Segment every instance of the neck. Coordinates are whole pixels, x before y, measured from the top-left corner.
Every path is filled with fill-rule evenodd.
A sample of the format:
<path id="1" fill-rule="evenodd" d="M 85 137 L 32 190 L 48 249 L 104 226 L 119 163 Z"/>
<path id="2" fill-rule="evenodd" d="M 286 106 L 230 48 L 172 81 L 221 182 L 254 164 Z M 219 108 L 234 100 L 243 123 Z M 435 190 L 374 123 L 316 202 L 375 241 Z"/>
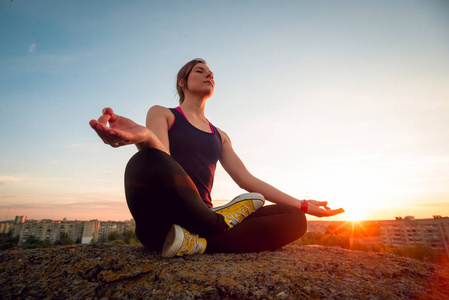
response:
<path id="1" fill-rule="evenodd" d="M 196 98 L 190 97 L 186 97 L 184 101 L 180 106 L 184 113 L 188 113 L 198 117 L 205 118 L 205 109 L 206 99 Z"/>

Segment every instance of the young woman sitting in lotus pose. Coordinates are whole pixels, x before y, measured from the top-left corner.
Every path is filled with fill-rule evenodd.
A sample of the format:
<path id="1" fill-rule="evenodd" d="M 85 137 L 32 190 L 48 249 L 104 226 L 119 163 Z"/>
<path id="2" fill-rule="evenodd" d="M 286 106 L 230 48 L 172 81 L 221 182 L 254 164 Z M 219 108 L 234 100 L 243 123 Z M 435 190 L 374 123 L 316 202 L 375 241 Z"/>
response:
<path id="1" fill-rule="evenodd" d="M 213 73 L 204 60 L 194 59 L 183 66 L 178 73 L 176 85 L 180 100 L 180 106 L 172 109 L 159 106 L 154 106 L 149 109 L 146 120 L 146 127 L 137 124 L 131 120 L 115 114 L 111 108 L 106 108 L 98 120 L 91 120 L 90 124 L 104 142 L 114 147 L 135 144 L 139 151 L 129 160 L 125 173 L 125 187 L 127 203 L 136 224 L 136 234 L 144 246 L 151 250 L 162 251 L 162 257 L 171 257 L 192 254 L 222 252 L 245 253 L 277 249 L 299 238 L 306 232 L 307 226 L 306 213 L 319 217 L 331 216 L 344 212 L 343 209 L 330 210 L 325 202 L 310 200 L 299 200 L 284 193 L 252 175 L 234 151 L 229 137 L 225 132 L 211 124 L 205 117 L 205 101 L 212 96 L 215 85 Z M 241 195 L 222 207 L 212 208 L 211 194 L 216 164 L 218 160 L 237 185 L 250 193 Z M 276 204 L 264 206 L 265 198 Z"/>

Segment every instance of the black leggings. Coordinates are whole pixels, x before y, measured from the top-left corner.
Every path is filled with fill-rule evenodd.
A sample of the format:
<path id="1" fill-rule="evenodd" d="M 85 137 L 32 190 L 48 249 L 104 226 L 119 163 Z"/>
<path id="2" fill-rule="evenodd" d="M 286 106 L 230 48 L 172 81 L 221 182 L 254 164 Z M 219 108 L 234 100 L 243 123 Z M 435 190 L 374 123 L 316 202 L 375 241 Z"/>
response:
<path id="1" fill-rule="evenodd" d="M 205 252 L 230 252 L 237 253 L 254 252 L 277 249 L 301 237 L 307 229 L 307 223 L 304 212 L 294 207 L 282 205 L 268 205 L 261 208 L 252 214 L 242 222 L 229 230 L 223 216 L 211 211 L 201 199 L 195 186 L 190 178 L 176 161 L 172 157 L 157 149 L 144 149 L 135 154 L 129 161 L 125 171 L 125 188 L 127 203 L 131 213 L 136 223 L 136 233 L 142 244 L 150 250 L 161 250 L 166 236 L 172 224 L 176 224 L 206 239 L 208 244 Z"/>

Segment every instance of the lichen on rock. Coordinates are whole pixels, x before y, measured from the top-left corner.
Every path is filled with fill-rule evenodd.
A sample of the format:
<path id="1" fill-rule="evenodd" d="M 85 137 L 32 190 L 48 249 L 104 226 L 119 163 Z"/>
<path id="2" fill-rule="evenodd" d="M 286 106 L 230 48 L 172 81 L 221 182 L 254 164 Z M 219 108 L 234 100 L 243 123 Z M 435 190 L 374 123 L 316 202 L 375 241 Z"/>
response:
<path id="1" fill-rule="evenodd" d="M 277 251 L 241 254 L 210 254 L 164 259 L 158 253 L 145 250 L 141 245 L 100 244 L 69 246 L 47 249 L 21 250 L 11 250 L 0 252 L 0 299 L 36 298 L 109 299 L 291 299 L 312 298 L 341 299 L 438 299 L 449 298 L 449 268 L 394 255 L 332 248 L 289 245 Z"/>

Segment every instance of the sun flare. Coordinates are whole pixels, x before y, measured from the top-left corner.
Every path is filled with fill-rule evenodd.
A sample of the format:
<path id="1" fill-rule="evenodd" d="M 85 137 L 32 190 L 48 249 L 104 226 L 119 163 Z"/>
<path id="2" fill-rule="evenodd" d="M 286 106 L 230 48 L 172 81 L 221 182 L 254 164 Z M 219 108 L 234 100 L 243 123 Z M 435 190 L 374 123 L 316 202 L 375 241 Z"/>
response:
<path id="1" fill-rule="evenodd" d="M 349 209 L 345 209 L 345 213 L 342 215 L 343 219 L 350 221 L 360 221 L 365 219 L 366 218 L 366 214 L 360 209 L 352 208 L 347 208 Z"/>
<path id="2" fill-rule="evenodd" d="M 367 171 L 361 170 L 357 171 L 351 170 L 351 165 L 348 163 L 345 170 L 335 170 L 331 168 L 325 172 L 321 169 L 309 176 L 307 184 L 307 192 L 310 199 L 314 199 L 328 201 L 329 206 L 333 209 L 339 208 L 343 208 L 346 212 L 336 217 L 339 219 L 350 221 L 356 221 L 365 220 L 371 217 L 372 213 L 372 208 L 375 203 L 377 207 L 385 206 L 385 200 L 379 196 L 379 191 L 385 191 L 387 188 L 385 179 L 376 171 Z"/>

